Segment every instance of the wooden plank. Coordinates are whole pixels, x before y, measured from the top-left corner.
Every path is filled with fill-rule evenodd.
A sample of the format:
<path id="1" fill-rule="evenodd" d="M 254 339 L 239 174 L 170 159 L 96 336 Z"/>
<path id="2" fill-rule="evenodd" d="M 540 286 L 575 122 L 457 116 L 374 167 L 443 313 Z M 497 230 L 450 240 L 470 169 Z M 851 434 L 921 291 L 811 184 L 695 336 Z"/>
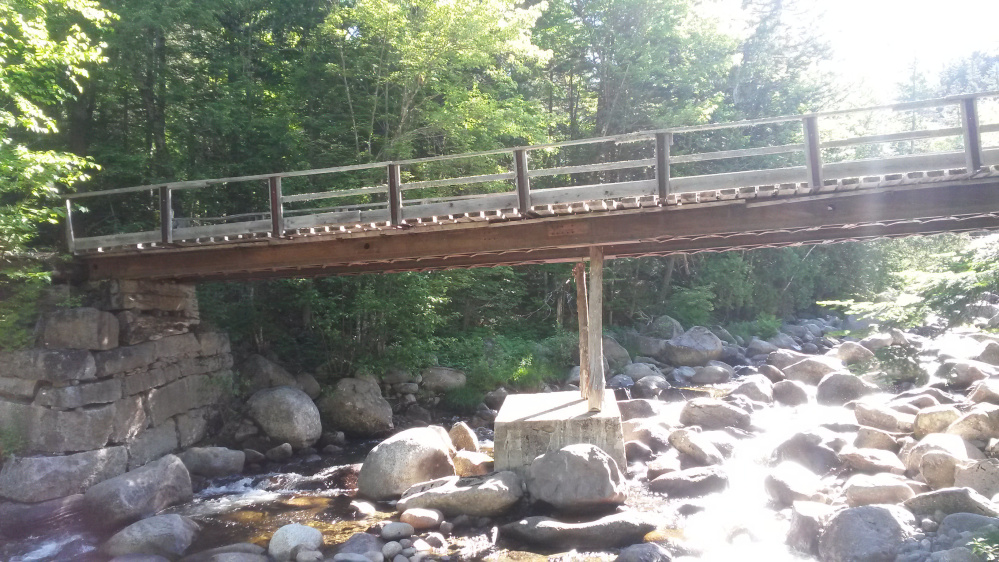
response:
<path id="1" fill-rule="evenodd" d="M 710 190 L 754 186 L 770 185 L 778 183 L 795 183 L 807 181 L 807 169 L 803 166 L 764 170 L 757 170 L 705 175 L 675 177 L 671 179 L 671 193 L 685 193 Z"/>
<path id="2" fill-rule="evenodd" d="M 276 238 L 282 237 L 285 229 L 283 207 L 281 190 L 282 188 L 280 177 L 273 177 L 268 179 L 269 189 L 270 210 L 272 227 L 272 236 Z"/>
<path id="3" fill-rule="evenodd" d="M 604 256 L 602 248 L 598 246 L 591 246 L 589 252 L 590 256 L 589 277 L 589 287 L 587 301 L 587 318 L 589 365 L 589 379 L 588 384 L 589 390 L 588 403 L 589 411 L 602 411 L 605 383 L 603 364 L 604 357 L 602 344 L 603 268 Z"/>
<path id="4" fill-rule="evenodd" d="M 232 223 L 193 227 L 179 228 L 174 230 L 174 238 L 178 240 L 188 240 L 200 238 L 209 238 L 213 237 L 246 235 L 258 233 L 270 232 L 272 225 L 271 220 L 258 220 L 256 221 L 244 221 Z"/>
<path id="5" fill-rule="evenodd" d="M 789 144 L 789 145 L 720 151 L 680 155 L 674 155 L 671 159 L 672 163 L 683 163 L 709 161 L 724 159 L 789 153 L 801 151 L 805 149 L 805 145 L 801 144 Z"/>
<path id="6" fill-rule="evenodd" d="M 536 189 L 532 191 L 532 202 L 536 205 L 550 205 L 602 199 L 613 199 L 621 197 L 644 195 L 654 195 L 657 191 L 657 181 L 653 179 L 632 181 L 558 188 Z"/>
<path id="7" fill-rule="evenodd" d="M 514 159 L 516 175 L 516 184 L 518 200 L 518 208 L 525 211 L 531 208 L 531 199 L 529 173 L 527 152 L 524 150 L 518 150 L 514 152 Z"/>
<path id="8" fill-rule="evenodd" d="M 151 244 L 161 241 L 161 233 L 158 229 L 157 231 L 146 231 L 142 232 L 99 236 L 78 238 L 75 239 L 75 246 L 77 250 L 95 250 L 103 248 L 107 248 L 124 247 Z"/>
<path id="9" fill-rule="evenodd" d="M 515 179 L 515 174 L 511 172 L 455 178 L 450 178 L 406 183 L 401 185 L 401 190 L 404 191 L 415 189 L 421 189 L 435 187 L 463 185 L 481 183 L 493 181 L 501 181 Z"/>
<path id="10" fill-rule="evenodd" d="M 952 128 L 930 129 L 895 133 L 879 135 L 872 135 L 822 142 L 820 148 L 836 148 L 881 143 L 944 137 L 961 135 L 963 130 L 959 127 Z"/>
<path id="11" fill-rule="evenodd" d="M 976 98 L 967 98 L 962 101 L 961 110 L 962 128 L 965 154 L 966 168 L 969 173 L 976 173 L 981 169 L 983 162 L 982 154 L 981 137 L 979 129 L 979 121 Z"/>
<path id="12" fill-rule="evenodd" d="M 401 177 L 400 165 L 396 164 L 390 164 L 387 166 L 388 180 L 388 204 L 391 224 L 397 226 L 402 224 L 403 219 L 402 212 Z"/>
<path id="13" fill-rule="evenodd" d="M 660 133 L 656 135 L 656 176 L 658 196 L 665 201 L 670 194 L 670 148 L 672 144 L 672 134 L 668 133 Z"/>
<path id="14" fill-rule="evenodd" d="M 415 205 L 407 205 L 402 208 L 402 218 L 406 220 L 410 219 L 427 218 L 435 216 L 460 214 L 491 211 L 516 206 L 518 201 L 516 194 L 499 194 L 488 197 L 482 197 L 466 200 L 443 201 L 438 203 Z"/>
<path id="15" fill-rule="evenodd" d="M 160 218 L 161 240 L 162 244 L 171 244 L 174 238 L 172 221 L 173 217 L 172 202 L 172 192 L 170 187 L 166 186 L 162 186 L 159 190 L 160 204 Z"/>
<path id="16" fill-rule="evenodd" d="M 362 222 L 360 210 L 353 211 L 347 211 L 324 213 L 291 217 L 285 218 L 285 228 L 291 230 L 321 226 L 330 226 L 352 224 Z"/>
<path id="17" fill-rule="evenodd" d="M 579 388 L 583 399 L 588 399 L 590 392 L 590 380 L 588 318 L 588 304 L 585 267 L 583 262 L 578 262 L 573 270 L 577 296 L 577 314 L 579 334 L 580 370 L 580 381 Z"/>
<path id="18" fill-rule="evenodd" d="M 529 177 L 539 177 L 559 175 L 567 175 L 580 173 L 650 167 L 655 166 L 657 161 L 653 158 L 643 159 L 602 163 L 559 167 L 529 170 Z"/>
<path id="19" fill-rule="evenodd" d="M 376 186 L 334 191 L 309 193 L 303 194 L 283 196 L 281 200 L 285 203 L 320 200 L 359 195 L 387 193 L 388 189 L 387 185 Z"/>

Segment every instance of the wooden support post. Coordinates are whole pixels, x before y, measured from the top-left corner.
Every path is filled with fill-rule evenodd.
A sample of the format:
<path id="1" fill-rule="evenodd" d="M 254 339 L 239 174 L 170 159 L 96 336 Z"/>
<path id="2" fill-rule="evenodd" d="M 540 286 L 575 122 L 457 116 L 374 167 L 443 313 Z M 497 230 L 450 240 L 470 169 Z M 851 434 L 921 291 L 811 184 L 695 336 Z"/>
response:
<path id="1" fill-rule="evenodd" d="M 961 100 L 961 114 L 967 173 L 972 174 L 978 172 L 982 166 L 982 155 L 981 138 L 979 128 L 979 122 L 976 98 L 971 97 Z"/>
<path id="2" fill-rule="evenodd" d="M 160 211 L 161 233 L 161 240 L 163 244 L 173 244 L 173 235 L 172 220 L 173 216 L 172 207 L 172 193 L 170 187 L 165 185 L 160 187 Z"/>
<path id="3" fill-rule="evenodd" d="M 282 194 L 282 186 L 281 177 L 277 176 L 268 178 L 270 198 L 270 207 L 272 226 L 272 236 L 275 238 L 281 238 L 284 233 L 284 224 Z"/>
<path id="4" fill-rule="evenodd" d="M 516 183 L 518 198 L 518 203 L 521 214 L 526 214 L 531 206 L 530 188 L 528 172 L 528 158 L 526 149 L 514 150 L 514 159 L 516 178 Z"/>
<path id="5" fill-rule="evenodd" d="M 584 263 L 578 262 L 573 270 L 577 294 L 577 311 L 579 331 L 579 350 L 580 382 L 579 387 L 583 399 L 588 399 L 590 394 L 589 357 L 588 312 L 588 305 L 585 268 Z"/>
<path id="6" fill-rule="evenodd" d="M 804 138 L 806 161 L 806 165 L 809 187 L 813 189 L 821 188 L 823 184 L 822 171 L 822 164 L 820 146 L 820 140 L 817 122 L 817 116 L 809 116 L 803 118 Z"/>
<path id="7" fill-rule="evenodd" d="M 670 149 L 673 139 L 672 133 L 656 133 L 656 177 L 658 185 L 658 195 L 661 200 L 665 201 L 670 193 Z"/>
<path id="8" fill-rule="evenodd" d="M 603 406 L 603 399 L 605 387 L 605 380 L 603 368 L 602 331 L 603 258 L 603 247 L 593 246 L 590 249 L 590 284 L 588 294 L 588 326 L 590 378 L 589 383 L 590 390 L 588 400 L 590 411 L 601 411 Z"/>
<path id="9" fill-rule="evenodd" d="M 66 215 L 66 230 L 65 234 L 66 238 L 67 250 L 70 254 L 75 254 L 75 239 L 72 222 L 72 204 L 71 200 L 67 198 L 65 201 Z"/>
<path id="10" fill-rule="evenodd" d="M 388 172 L 388 192 L 390 216 L 390 221 L 393 226 L 398 226 L 402 224 L 402 210 L 401 181 L 401 172 L 399 164 L 388 164 L 387 168 Z"/>

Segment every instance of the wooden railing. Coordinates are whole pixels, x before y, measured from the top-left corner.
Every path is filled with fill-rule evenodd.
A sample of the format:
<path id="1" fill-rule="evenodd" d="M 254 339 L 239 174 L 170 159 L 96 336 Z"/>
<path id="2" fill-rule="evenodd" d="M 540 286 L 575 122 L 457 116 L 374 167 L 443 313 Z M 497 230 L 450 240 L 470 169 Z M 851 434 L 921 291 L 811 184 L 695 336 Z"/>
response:
<path id="1" fill-rule="evenodd" d="M 182 241 L 224 240 L 228 237 L 265 236 L 280 238 L 297 231 L 364 224 L 397 226 L 442 216 L 466 216 L 507 209 L 525 216 L 540 207 L 592 201 L 651 196 L 663 205 L 676 203 L 678 194 L 791 183 L 814 191 L 843 179 L 961 168 L 974 175 L 985 166 L 999 164 L 999 146 L 983 147 L 982 134 L 999 132 L 999 123 L 979 123 L 979 100 L 999 98 L 999 92 L 987 92 L 922 101 L 856 109 L 666 129 L 482 152 L 268 174 L 175 182 L 72 194 L 66 197 L 66 233 L 70 251 L 77 252 L 126 247 L 162 247 Z M 106 197 L 139 192 L 159 193 L 158 230 L 74 238 L 74 203 L 87 198 Z M 269 207 L 258 212 L 218 217 L 180 219 L 174 216 L 172 198 L 180 191 L 245 182 L 266 182 Z M 835 118 L 935 108 L 959 114 L 958 126 L 823 140 L 819 125 Z M 800 143 L 671 155 L 676 138 L 714 131 L 746 131 L 759 126 L 791 126 L 800 122 Z M 642 153 L 648 157 L 603 162 L 531 167 L 532 154 L 540 154 L 539 162 L 545 162 L 545 155 L 572 147 L 606 144 L 639 146 L 631 154 Z M 823 162 L 823 153 L 861 146 L 945 138 L 954 138 L 951 149 L 875 158 Z M 385 183 L 365 187 L 290 194 L 283 194 L 284 180 L 349 173 L 384 168 Z M 512 161 L 506 172 L 435 179 L 419 179 L 412 169 L 429 163 L 505 157 Z M 675 166 L 779 155 L 805 164 L 688 175 L 670 174 Z M 498 184 L 512 187 L 507 191 L 406 199 L 407 192 L 431 188 Z M 574 178 L 593 173 L 604 174 L 599 180 L 578 185 L 532 188 L 532 179 L 563 177 Z M 328 202 L 351 197 L 385 198 L 383 201 L 335 205 Z M 290 209 L 291 203 L 324 202 L 325 208 Z M 643 177 L 622 180 L 615 173 Z"/>

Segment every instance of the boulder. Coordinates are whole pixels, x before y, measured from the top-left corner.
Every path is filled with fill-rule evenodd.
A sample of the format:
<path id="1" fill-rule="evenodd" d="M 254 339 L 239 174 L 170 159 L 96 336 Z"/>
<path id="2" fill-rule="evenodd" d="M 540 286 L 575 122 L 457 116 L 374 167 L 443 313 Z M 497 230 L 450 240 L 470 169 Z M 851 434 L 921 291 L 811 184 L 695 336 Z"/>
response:
<path id="1" fill-rule="evenodd" d="M 463 387 L 466 383 L 466 377 L 465 373 L 459 370 L 447 367 L 436 366 L 425 369 L 421 372 L 423 388 L 435 392 L 444 392 Z"/>
<path id="2" fill-rule="evenodd" d="M 768 355 L 774 352 L 778 351 L 778 347 L 766 341 L 753 337 L 747 346 L 747 355 L 751 357 L 761 355 Z"/>
<path id="3" fill-rule="evenodd" d="M 779 348 L 800 351 L 801 347 L 797 343 L 794 338 L 784 333 L 780 333 L 766 341 Z"/>
<path id="4" fill-rule="evenodd" d="M 781 507 L 789 506 L 798 501 L 821 501 L 823 496 L 820 492 L 822 486 L 820 478 L 803 466 L 793 461 L 784 461 L 771 470 L 764 480 L 764 487 L 768 495 L 775 504 Z"/>
<path id="5" fill-rule="evenodd" d="M 999 404 L 999 380 L 987 379 L 975 383 L 970 389 L 968 397 L 972 402 L 979 403 L 984 403 Z"/>
<path id="6" fill-rule="evenodd" d="M 835 508 L 822 503 L 807 501 L 797 501 L 792 504 L 790 525 L 785 542 L 793 549 L 806 554 L 817 555 L 819 539 L 829 520 L 835 512 Z"/>
<path id="7" fill-rule="evenodd" d="M 705 429 L 723 429 L 727 427 L 733 427 L 741 429 L 748 429 L 750 425 L 750 418 L 749 414 L 738 408 L 720 400 L 709 398 L 695 398 L 686 403 L 680 413 L 680 423 L 689 426 L 697 425 Z"/>
<path id="8" fill-rule="evenodd" d="M 859 343 L 847 341 L 840 344 L 827 352 L 826 354 L 838 358 L 844 365 L 850 365 L 868 362 L 874 360 L 875 356 L 873 352 Z"/>
<path id="9" fill-rule="evenodd" d="M 663 350 L 664 357 L 671 364 L 677 366 L 697 366 L 704 365 L 709 361 L 718 359 L 722 352 L 722 341 L 705 327 L 696 326 L 679 336 L 667 340 Z"/>
<path id="10" fill-rule="evenodd" d="M 977 351 L 973 358 L 977 361 L 997 366 L 999 366 L 999 342 L 992 340 L 989 340 L 982 342 L 981 346 Z"/>
<path id="11" fill-rule="evenodd" d="M 855 405 L 854 412 L 858 424 L 876 428 L 891 432 L 898 432 L 907 433 L 912 431 L 915 419 L 915 415 L 905 414 L 881 405 L 859 402 Z"/>
<path id="12" fill-rule="evenodd" d="M 786 377 L 780 369 L 772 365 L 766 364 L 757 366 L 757 370 L 774 384 L 786 380 Z"/>
<path id="13" fill-rule="evenodd" d="M 958 488 L 954 487 L 931 491 L 917 495 L 904 502 L 904 506 L 917 516 L 923 516 L 932 515 L 938 511 L 945 514 L 960 513 L 972 513 L 992 517 L 999 515 L 995 505 L 987 498 L 969 488 Z"/>
<path id="14" fill-rule="evenodd" d="M 859 449 L 851 447 L 845 447 L 840 453 L 840 460 L 847 466 L 859 472 L 873 473 L 888 472 L 901 475 L 905 473 L 906 467 L 894 453 L 881 449 Z"/>
<path id="15" fill-rule="evenodd" d="M 506 389 L 501 387 L 485 394 L 483 401 L 488 407 L 494 410 L 499 410 L 507 397 L 511 393 Z"/>
<path id="16" fill-rule="evenodd" d="M 480 449 L 477 435 L 472 430 L 465 422 L 459 421 L 453 425 L 449 433 L 449 437 L 455 449 L 461 451 L 467 451 L 478 452 Z"/>
<path id="17" fill-rule="evenodd" d="M 296 386 L 300 388 L 313 400 L 318 399 L 322 392 L 322 387 L 312 374 L 308 373 L 300 373 L 294 377 L 296 382 Z"/>
<path id="18" fill-rule="evenodd" d="M 660 522 L 652 515 L 630 511 L 622 513 L 617 513 L 592 521 L 577 523 L 564 523 L 548 517 L 539 516 L 527 517 L 500 527 L 500 535 L 506 538 L 548 548 L 569 549 L 604 549 L 631 545 L 642 541 L 644 536 L 657 528 Z"/>
<path id="19" fill-rule="evenodd" d="M 650 376 L 663 376 L 662 371 L 654 365 L 647 363 L 630 363 L 623 368 L 622 373 L 630 378 L 634 381 L 637 382 L 643 378 Z"/>
<path id="20" fill-rule="evenodd" d="M 701 434 L 687 429 L 678 429 L 670 433 L 669 442 L 672 446 L 699 465 L 706 466 L 720 464 L 723 460 L 722 454 L 718 449 L 708 438 Z"/>
<path id="21" fill-rule="evenodd" d="M 88 307 L 77 308 L 59 309 L 42 315 L 38 328 L 38 341 L 44 348 L 57 349 L 108 350 L 119 346 L 119 322 L 113 314 Z"/>
<path id="22" fill-rule="evenodd" d="M 636 544 L 623 549 L 614 562 L 672 562 L 672 557 L 669 551 L 659 544 L 653 542 L 651 543 Z"/>
<path id="23" fill-rule="evenodd" d="M 916 438 L 920 439 L 931 433 L 942 433 L 955 421 L 962 416 L 954 406 L 948 405 L 938 405 L 921 409 L 916 415 L 913 428 L 913 433 Z"/>
<path id="24" fill-rule="evenodd" d="M 938 433 L 933 433 L 924 437 L 909 450 L 906 460 L 907 471 L 911 474 L 919 473 L 921 460 L 924 455 L 932 451 L 944 452 L 951 456 L 958 461 L 972 460 L 985 458 L 980 451 L 958 435 L 954 435 Z"/>
<path id="25" fill-rule="evenodd" d="M 494 467 L 494 460 L 488 454 L 464 450 L 460 450 L 454 455 L 453 459 L 456 475 L 460 477 L 479 476 L 487 474 L 493 471 Z"/>
<path id="26" fill-rule="evenodd" d="M 940 365 L 935 374 L 939 378 L 945 379 L 952 386 L 958 388 L 963 388 L 968 387 L 978 381 L 999 375 L 996 366 L 981 362 L 971 360 L 955 359 L 951 359 L 945 361 Z"/>
<path id="27" fill-rule="evenodd" d="M 242 380 L 247 381 L 248 391 L 252 392 L 272 387 L 287 386 L 298 388 L 299 384 L 295 377 L 282 367 L 259 354 L 254 354 L 247 358 L 239 367 L 239 371 L 242 376 Z"/>
<path id="28" fill-rule="evenodd" d="M 381 529 L 381 539 L 388 541 L 397 541 L 410 538 L 415 532 L 415 528 L 408 523 L 399 521 L 401 522 L 389 522 Z"/>
<path id="29" fill-rule="evenodd" d="M 252 543 L 235 543 L 206 550 L 190 555 L 184 557 L 178 562 L 271 562 L 266 553 L 267 549 Z"/>
<path id="30" fill-rule="evenodd" d="M 690 379 L 691 382 L 699 384 L 718 384 L 728 382 L 734 374 L 733 369 L 727 365 L 713 361 L 706 365 L 694 368 L 694 374 Z"/>
<path id="31" fill-rule="evenodd" d="M 365 532 L 357 532 L 352 535 L 342 544 L 337 547 L 336 551 L 338 555 L 343 554 L 352 554 L 363 555 L 369 552 L 381 552 L 386 543 L 377 536 L 373 534 Z"/>
<path id="32" fill-rule="evenodd" d="M 638 418 L 647 418 L 657 416 L 663 412 L 662 402 L 654 400 L 642 399 L 635 399 L 631 400 L 617 401 L 618 408 L 621 414 L 622 421 L 626 421 Z"/>
<path id="33" fill-rule="evenodd" d="M 25 503 L 35 503 L 80 493 L 97 483 L 119 475 L 125 472 L 127 463 L 127 453 L 124 447 L 108 448 L 56 457 L 13 457 L 4 462 L 0 475 L 0 498 Z"/>
<path id="34" fill-rule="evenodd" d="M 362 436 L 369 436 L 381 434 L 393 429 L 392 407 L 383 397 L 379 386 L 375 381 L 368 379 L 345 378 L 338 381 L 332 394 L 321 399 L 318 403 L 323 418 L 327 420 L 331 427 Z"/>
<path id="35" fill-rule="evenodd" d="M 561 511 L 572 512 L 587 512 L 603 510 L 623 503 L 626 497 L 623 476 L 615 460 L 608 454 L 596 446 L 588 444 L 575 444 L 541 455 L 534 459 L 527 471 L 526 480 L 527 488 L 532 500 L 546 503 Z"/>
<path id="36" fill-rule="evenodd" d="M 655 418 L 638 418 L 622 423 L 622 432 L 624 441 L 636 441 L 645 445 L 654 451 L 661 451 L 669 448 L 669 439 L 670 427 Z"/>
<path id="37" fill-rule="evenodd" d="M 960 436 L 969 441 L 986 441 L 990 439 L 999 437 L 999 406 L 988 404 L 979 404 L 956 420 L 946 429 L 946 433 Z"/>
<path id="38" fill-rule="evenodd" d="M 987 526 L 994 526 L 999 527 L 999 518 L 991 517 L 970 513 L 954 513 L 944 517 L 939 527 L 938 532 L 941 536 L 945 536 L 969 532 L 973 533 Z"/>
<path id="39" fill-rule="evenodd" d="M 479 477 L 460 478 L 456 476 L 444 478 L 419 484 L 405 491 L 396 508 L 403 511 L 413 508 L 435 509 L 450 517 L 464 515 L 479 517 L 492 517 L 504 514 L 512 508 L 523 496 L 523 484 L 518 474 L 508 471 L 503 471 Z"/>
<path id="40" fill-rule="evenodd" d="M 896 439 L 896 435 L 876 428 L 861 426 L 858 430 L 856 438 L 853 445 L 858 448 L 867 448 L 882 449 L 894 452 L 899 452 L 899 444 Z"/>
<path id="41" fill-rule="evenodd" d="M 143 554 L 174 559 L 182 555 L 190 546 L 200 529 L 199 525 L 189 518 L 174 514 L 159 515 L 143 519 L 126 527 L 111 537 L 101 548 L 104 553 L 113 557 Z"/>
<path id="42" fill-rule="evenodd" d="M 773 393 L 774 401 L 787 406 L 796 406 L 808 403 L 808 394 L 803 384 L 797 381 L 783 380 L 774 384 L 773 389 Z"/>
<path id="43" fill-rule="evenodd" d="M 728 486 L 728 476 L 719 466 L 697 467 L 664 474 L 650 481 L 648 485 L 651 491 L 665 494 L 669 497 L 694 497 L 722 491 Z"/>
<path id="44" fill-rule="evenodd" d="M 887 474 L 868 475 L 864 474 L 858 474 L 851 477 L 844 486 L 844 491 L 848 505 L 852 507 L 875 504 L 895 504 L 900 503 L 914 496 L 913 489 L 902 480 Z"/>
<path id="45" fill-rule="evenodd" d="M 683 335 L 684 331 L 681 324 L 676 320 L 669 316 L 664 315 L 655 318 L 650 324 L 644 328 L 642 332 L 655 338 L 666 339 L 670 339 Z"/>
<path id="46" fill-rule="evenodd" d="M 181 460 L 173 455 L 167 455 L 142 467 L 99 483 L 88 489 L 84 496 L 84 505 L 88 513 L 91 524 L 100 529 L 112 529 L 153 514 L 171 505 L 189 501 L 193 496 L 190 474 Z"/>
<path id="47" fill-rule="evenodd" d="M 75 494 L 64 497 L 37 503 L 30 503 L 0 502 L 0 541 L 7 539 L 17 539 L 37 535 L 40 529 L 54 529 L 77 525 L 84 518 L 83 494 Z"/>
<path id="48" fill-rule="evenodd" d="M 400 516 L 400 522 L 409 524 L 414 530 L 418 531 L 430 529 L 437 529 L 443 521 L 443 515 L 439 510 L 416 508 L 411 508 L 402 512 Z"/>
<path id="49" fill-rule="evenodd" d="M 785 367 L 781 368 L 788 380 L 793 380 L 814 386 L 818 385 L 827 374 L 844 369 L 844 365 L 837 359 L 825 356 L 807 356 L 806 358 Z"/>
<path id="50" fill-rule="evenodd" d="M 824 376 L 818 384 L 816 396 L 818 404 L 829 405 L 842 405 L 848 402 L 878 391 L 877 387 L 864 381 L 855 375 L 841 371 L 835 371 Z"/>
<path id="51" fill-rule="evenodd" d="M 767 358 L 767 363 L 772 366 L 782 371 L 787 367 L 810 357 L 809 355 L 802 353 L 786 349 L 780 349 L 769 354 Z"/>
<path id="52" fill-rule="evenodd" d="M 862 339 L 859 343 L 871 351 L 876 351 L 883 348 L 891 346 L 894 342 L 894 339 L 890 333 L 874 333 Z"/>
<path id="53" fill-rule="evenodd" d="M 323 544 L 323 535 L 318 529 L 300 524 L 291 524 L 280 527 L 273 535 L 268 545 L 268 554 L 277 562 L 288 562 L 292 560 L 295 552 L 300 550 L 317 551 Z"/>
<path id="54" fill-rule="evenodd" d="M 642 378 L 633 385 L 632 390 L 632 394 L 637 398 L 649 398 L 654 399 L 659 397 L 665 392 L 669 390 L 671 386 L 665 377 L 661 375 L 654 375 Z"/>
<path id="55" fill-rule="evenodd" d="M 794 461 L 804 466 L 814 473 L 819 474 L 824 474 L 841 465 L 837 452 L 827 445 L 823 436 L 815 432 L 800 432 L 783 442 L 774 450 L 773 457 L 775 461 L 789 460 Z"/>
<path id="56" fill-rule="evenodd" d="M 931 489 L 938 489 L 952 487 L 954 484 L 954 480 L 956 468 L 962 461 L 949 453 L 942 451 L 934 450 L 923 454 L 919 462 L 918 469 L 918 473 Z"/>
<path id="57" fill-rule="evenodd" d="M 999 493 L 999 459 L 985 459 L 976 461 L 969 461 L 957 465 L 954 474 L 954 486 L 970 488 L 987 498 L 992 498 Z"/>
<path id="58" fill-rule="evenodd" d="M 455 469 L 449 454 L 450 440 L 445 442 L 438 431 L 432 428 L 413 428 L 401 432 L 383 441 L 372 449 L 364 460 L 358 479 L 358 493 L 362 496 L 381 501 L 398 497 L 414 484 L 455 475 Z"/>
<path id="59" fill-rule="evenodd" d="M 819 541 L 819 557 L 824 562 L 891 562 L 895 560 L 896 552 L 903 542 L 915 533 L 915 520 L 911 513 L 900 507 L 891 505 L 869 505 L 845 509 L 835 514 L 830 520 Z"/>
<path id="60" fill-rule="evenodd" d="M 774 400 L 774 384 L 765 376 L 761 374 L 757 374 L 744 377 L 736 388 L 729 393 L 735 395 L 742 395 L 754 401 L 766 404 L 771 404 Z"/>
<path id="61" fill-rule="evenodd" d="M 257 391 L 249 400 L 247 406 L 248 414 L 270 438 L 278 442 L 287 442 L 297 449 L 310 446 L 318 440 L 322 433 L 322 428 L 319 410 L 306 393 L 299 389 L 288 386 L 281 386 Z"/>
<path id="62" fill-rule="evenodd" d="M 611 373 L 617 373 L 622 372 L 625 367 L 632 363 L 630 355 L 627 350 L 614 339 L 605 335 L 603 338 L 603 354 L 608 363 Z"/>
<path id="63" fill-rule="evenodd" d="M 234 450 L 223 447 L 193 447 L 181 453 L 179 457 L 187 468 L 190 473 L 206 477 L 215 477 L 242 473 L 245 461 L 245 452 Z"/>

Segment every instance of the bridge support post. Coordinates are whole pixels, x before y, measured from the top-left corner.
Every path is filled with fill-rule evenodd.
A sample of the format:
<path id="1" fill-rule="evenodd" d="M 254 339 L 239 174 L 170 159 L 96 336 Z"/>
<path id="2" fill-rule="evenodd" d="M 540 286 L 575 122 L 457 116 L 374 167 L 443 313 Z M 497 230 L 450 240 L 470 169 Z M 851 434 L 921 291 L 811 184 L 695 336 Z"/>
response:
<path id="1" fill-rule="evenodd" d="M 670 170 L 669 166 L 670 150 L 673 141 L 673 137 L 672 133 L 656 133 L 656 176 L 658 187 L 658 196 L 664 203 L 670 192 Z"/>
<path id="2" fill-rule="evenodd" d="M 164 244 L 173 244 L 173 235 L 172 220 L 173 216 L 172 209 L 172 191 L 168 186 L 164 185 L 159 188 L 160 194 L 160 212 L 161 234 L 161 242 Z"/>
<path id="3" fill-rule="evenodd" d="M 967 173 L 973 174 L 979 171 L 982 166 L 982 155 L 981 138 L 979 128 L 979 122 L 976 98 L 971 97 L 961 100 L 961 114 Z"/>
<path id="4" fill-rule="evenodd" d="M 589 411 L 601 411 L 603 407 L 605 380 L 603 367 L 602 327 L 603 263 L 604 259 L 603 248 L 598 246 L 592 246 L 590 250 L 590 284 L 588 294 L 588 334 L 589 390 L 588 399 Z"/>
<path id="5" fill-rule="evenodd" d="M 270 199 L 270 206 L 272 226 L 272 235 L 275 239 L 283 237 L 284 225 L 281 177 L 276 177 L 268 178 Z"/>
<path id="6" fill-rule="evenodd" d="M 65 201 L 66 215 L 66 229 L 65 236 L 67 247 L 68 254 L 75 254 L 75 239 L 72 222 L 72 201 L 68 197 Z"/>
<path id="7" fill-rule="evenodd" d="M 803 117 L 803 125 L 806 165 L 809 187 L 814 190 L 821 188 L 823 183 L 822 172 L 822 166 L 820 146 L 820 140 L 816 116 Z"/>
<path id="8" fill-rule="evenodd" d="M 514 150 L 514 158 L 518 204 L 521 215 L 526 215 L 531 206 L 530 186 L 528 172 L 528 158 L 527 151 L 523 149 Z"/>
<path id="9" fill-rule="evenodd" d="M 387 166 L 388 176 L 388 199 L 390 214 L 390 221 L 393 226 L 398 226 L 402 224 L 401 173 L 399 164 L 390 164 Z"/>
<path id="10" fill-rule="evenodd" d="M 583 399 L 588 399 L 590 394 L 589 358 L 588 307 L 588 303 L 586 283 L 586 276 L 584 263 L 578 262 L 573 271 L 577 293 L 577 312 L 579 332 L 579 355 L 580 377 L 579 387 Z"/>

